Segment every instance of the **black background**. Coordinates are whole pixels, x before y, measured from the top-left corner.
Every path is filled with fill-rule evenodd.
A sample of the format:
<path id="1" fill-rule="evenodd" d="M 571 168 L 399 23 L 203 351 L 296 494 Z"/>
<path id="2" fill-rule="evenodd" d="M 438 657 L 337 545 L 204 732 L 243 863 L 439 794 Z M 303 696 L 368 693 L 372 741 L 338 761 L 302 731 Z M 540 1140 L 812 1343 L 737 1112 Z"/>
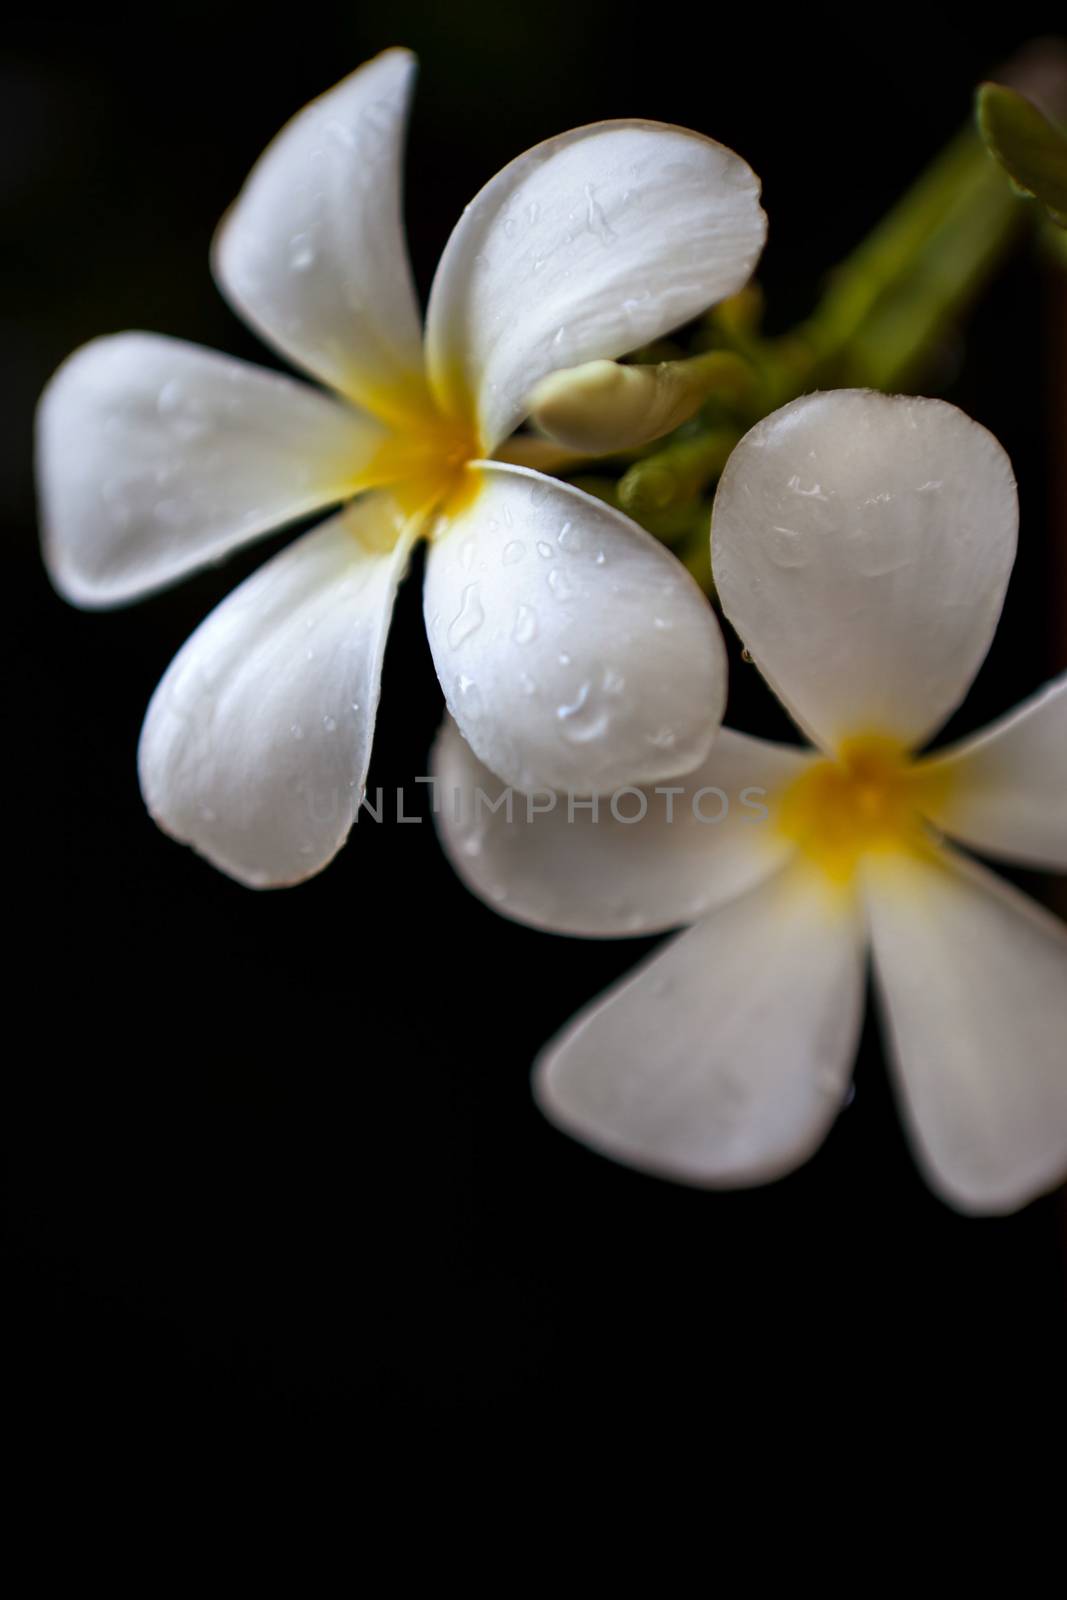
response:
<path id="1" fill-rule="evenodd" d="M 638 5 L 544 1 L 537 5 L 231 7 L 195 2 L 170 15 L 109 6 L 9 33 L 0 71 L 4 385 L 0 489 L 7 532 L 8 1051 L 3 1084 L 5 1389 L 43 1448 L 131 1435 L 166 1445 L 220 1431 L 272 1442 L 283 1428 L 321 1430 L 356 1452 L 381 1428 L 402 1441 L 427 1425 L 443 1439 L 487 1423 L 521 1442 L 535 1426 L 583 1432 L 599 1417 L 652 1418 L 718 1450 L 733 1406 L 774 1437 L 780 1401 L 822 1406 L 923 1403 L 927 1422 L 954 1396 L 980 1416 L 1063 1400 L 1064 1200 L 1053 1195 L 1010 1220 L 964 1221 L 926 1193 L 899 1133 L 873 1027 L 865 1034 L 854 1101 L 809 1167 L 768 1190 L 713 1196 L 674 1188 L 609 1165 L 553 1132 L 529 1101 L 527 1067 L 545 1038 L 652 943 L 586 944 L 544 937 L 495 918 L 454 881 L 428 826 L 361 825 L 324 876 L 294 891 L 258 895 L 239 888 L 157 833 L 142 810 L 133 764 L 139 723 L 155 681 L 195 624 L 278 540 L 143 605 L 109 615 L 79 615 L 52 595 L 36 555 L 30 458 L 31 407 L 47 375 L 69 350 L 98 332 L 146 327 L 275 364 L 223 304 L 208 275 L 207 248 L 215 224 L 264 144 L 290 113 L 387 43 L 409 43 L 423 61 L 409 146 L 407 215 L 421 290 L 461 206 L 507 159 L 555 131 L 603 117 L 640 115 L 691 125 L 737 148 L 763 177 L 772 235 L 761 272 L 776 325 L 806 311 L 823 276 L 968 114 L 973 84 L 1028 36 L 1051 28 L 1054 8 L 979 29 L 967 11 L 823 7 L 790 21 L 755 7 L 730 19 Z M 1050 331 L 1055 285 L 1023 254 L 1011 262 L 931 384 L 995 430 L 1020 475 L 1024 537 L 1003 628 L 956 732 L 1005 710 L 1066 661 L 1051 597 L 1053 440 Z M 422 773 L 441 705 L 421 626 L 418 572 L 407 582 L 391 635 L 370 785 L 392 788 Z M 754 732 L 785 733 L 784 717 L 735 650 L 730 719 Z"/>

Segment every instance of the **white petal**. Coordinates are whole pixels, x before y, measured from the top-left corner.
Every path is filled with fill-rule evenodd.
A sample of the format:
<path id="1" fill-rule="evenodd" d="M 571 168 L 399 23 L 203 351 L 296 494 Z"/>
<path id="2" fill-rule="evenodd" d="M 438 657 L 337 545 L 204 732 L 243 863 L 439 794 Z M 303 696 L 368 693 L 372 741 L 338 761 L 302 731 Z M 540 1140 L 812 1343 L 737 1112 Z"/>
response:
<path id="1" fill-rule="evenodd" d="M 566 796 L 529 797 L 509 791 L 475 756 L 451 720 L 445 720 L 434 749 L 435 817 L 443 846 L 457 873 L 474 893 L 504 915 L 553 932 L 602 937 L 647 934 L 690 922 L 762 880 L 783 863 L 791 848 L 768 823 L 766 798 L 813 759 L 807 752 L 721 729 L 708 759 L 689 777 L 621 796 L 613 809 L 607 797 L 597 798 L 595 821 L 590 802 L 575 803 Z"/>
<path id="2" fill-rule="evenodd" d="M 45 390 L 38 413 L 37 460 L 46 559 L 54 584 L 67 598 L 83 606 L 113 606 L 168 584 L 288 521 L 346 498 L 384 433 L 376 422 L 336 403 L 306 385 L 180 341 L 140 332 L 95 340 L 67 359 Z"/>
<path id="3" fill-rule="evenodd" d="M 416 61 L 407 51 L 392 49 L 373 59 L 299 112 L 267 147 L 220 227 L 214 247 L 214 267 L 220 285 L 237 310 L 284 355 L 344 393 L 375 409 L 383 394 L 423 380 L 420 321 L 404 239 L 401 200 L 401 173 L 404 132 Z"/>
<path id="4" fill-rule="evenodd" d="M 425 608 L 431 649 L 449 708 L 478 757 L 505 781 L 525 790 L 541 788 L 606 793 L 625 783 L 649 783 L 693 768 L 706 756 L 721 719 L 726 687 L 726 657 L 718 625 L 702 592 L 678 561 L 630 519 L 570 486 L 518 467 L 481 464 L 481 485 L 470 507 L 440 524 L 427 561 Z"/>
<path id="5" fill-rule="evenodd" d="M 847 896 L 827 896 L 808 874 L 789 867 L 682 934 L 568 1026 L 539 1059 L 534 1088 L 543 1111 L 563 1129 L 606 1154 L 676 1181 L 713 1186 L 767 1182 L 799 1166 L 818 1147 L 844 1100 L 863 1012 L 863 946 L 854 906 Z"/>
<path id="6" fill-rule="evenodd" d="M 504 168 L 469 205 L 445 249 L 434 281 L 427 318 L 427 352 L 434 386 L 452 409 L 475 400 L 487 453 L 522 421 L 532 387 L 551 371 L 625 353 L 663 334 L 745 285 L 760 252 L 767 231 L 756 177 L 741 159 L 721 145 L 684 129 L 636 120 L 581 127 L 541 144 Z"/>
<path id="7" fill-rule="evenodd" d="M 934 782 L 925 811 L 940 828 L 978 850 L 1012 861 L 1067 870 L 1067 673 L 1016 710 L 978 735 L 928 759 L 921 767 Z"/>
<path id="8" fill-rule="evenodd" d="M 369 496 L 290 546 L 235 590 L 191 636 L 166 673 L 149 705 L 138 754 L 144 799 L 159 826 L 179 840 L 191 844 L 214 865 L 253 888 L 295 883 L 319 871 L 343 844 L 362 798 L 376 715 L 382 659 L 394 597 L 411 545 L 406 535 L 389 554 L 375 551 L 381 535 L 397 526 L 385 496 Z"/>
<path id="9" fill-rule="evenodd" d="M 929 1182 L 951 1205 L 968 1212 L 1011 1212 L 1063 1179 L 1067 1168 L 1067 930 L 1033 902 L 975 864 L 944 853 L 929 860 L 911 859 L 869 868 L 869 908 L 876 970 L 907 1121 Z"/>
<path id="10" fill-rule="evenodd" d="M 858 732 L 878 732 L 914 746 L 935 730 L 962 698 L 985 655 L 997 623 L 1015 551 L 1017 518 L 1015 487 L 1008 458 L 991 434 L 953 407 L 935 400 L 844 390 L 800 398 L 757 424 L 733 451 L 716 494 L 712 536 L 715 579 L 725 612 L 776 692 L 803 728 L 826 746 Z"/>

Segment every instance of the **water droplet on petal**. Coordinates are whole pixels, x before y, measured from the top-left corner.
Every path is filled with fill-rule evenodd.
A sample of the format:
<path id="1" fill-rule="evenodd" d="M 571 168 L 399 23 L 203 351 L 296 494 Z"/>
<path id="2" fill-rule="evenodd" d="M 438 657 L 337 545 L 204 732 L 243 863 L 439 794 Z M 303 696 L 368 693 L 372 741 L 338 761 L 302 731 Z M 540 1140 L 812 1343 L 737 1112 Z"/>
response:
<path id="1" fill-rule="evenodd" d="M 581 685 L 572 702 L 558 705 L 556 715 L 563 725 L 562 732 L 565 739 L 572 744 L 587 744 L 601 737 L 607 730 L 610 724 L 610 714 L 590 701 L 591 684 L 587 681 Z"/>
<path id="2" fill-rule="evenodd" d="M 527 605 L 521 605 L 517 611 L 512 632 L 513 639 L 520 644 L 530 643 L 537 635 L 538 627 L 536 614 L 532 608 Z"/>
<path id="3" fill-rule="evenodd" d="M 771 559 L 777 566 L 788 569 L 803 566 L 807 561 L 807 550 L 803 539 L 798 531 L 784 526 L 774 526 L 770 531 L 768 543 L 768 553 Z"/>
<path id="4" fill-rule="evenodd" d="M 447 632 L 448 642 L 451 648 L 456 649 L 480 627 L 484 621 L 484 613 L 479 596 L 477 582 L 464 587 L 461 595 L 460 610 L 449 625 Z"/>
<path id="5" fill-rule="evenodd" d="M 477 711 L 481 705 L 481 695 L 475 680 L 464 674 L 459 677 L 457 684 L 459 691 L 465 702 L 465 707 L 468 712 Z"/>
<path id="6" fill-rule="evenodd" d="M 289 265 L 295 271 L 304 271 L 308 269 L 315 263 L 316 253 L 309 235 L 305 233 L 298 233 L 291 238 L 289 249 Z"/>

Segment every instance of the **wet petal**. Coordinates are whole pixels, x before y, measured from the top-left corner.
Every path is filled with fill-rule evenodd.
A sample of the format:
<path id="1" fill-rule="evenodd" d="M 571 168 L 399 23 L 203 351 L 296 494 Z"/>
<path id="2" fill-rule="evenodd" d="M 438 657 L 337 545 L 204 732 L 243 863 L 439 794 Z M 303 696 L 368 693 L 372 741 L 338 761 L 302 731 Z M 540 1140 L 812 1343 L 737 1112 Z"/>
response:
<path id="1" fill-rule="evenodd" d="M 929 799 L 924 808 L 930 818 L 950 835 L 981 851 L 1010 861 L 1067 870 L 1067 673 L 1016 710 L 987 729 L 922 763 Z"/>
<path id="2" fill-rule="evenodd" d="M 935 400 L 844 390 L 799 398 L 756 425 L 734 450 L 718 488 L 713 519 L 713 567 L 724 610 L 779 697 L 810 736 L 831 748 L 849 735 L 878 732 L 913 747 L 929 737 L 963 698 L 987 650 L 999 617 L 1015 551 L 1018 504 L 1009 460 L 993 436 L 951 405 Z"/>
<path id="3" fill-rule="evenodd" d="M 553 370 L 626 353 L 662 335 L 743 286 L 754 268 L 767 232 L 757 179 L 745 162 L 725 147 L 685 129 L 638 121 L 619 121 L 578 128 L 539 145 L 504 168 L 469 205 L 445 249 L 434 281 L 427 318 L 427 353 L 434 387 L 452 410 L 464 410 L 474 402 L 487 454 L 523 420 L 533 386 Z"/>
<path id="4" fill-rule="evenodd" d="M 620 513 L 568 485 L 520 468 L 491 463 L 479 466 L 480 486 L 470 505 L 440 522 L 427 562 L 425 609 L 431 649 L 449 709 L 480 760 L 513 786 L 607 793 L 624 783 L 649 783 L 693 768 L 706 757 L 721 718 L 726 686 L 725 652 L 717 623 L 703 594 L 679 562 L 646 532 Z"/>
<path id="5" fill-rule="evenodd" d="M 645 934 L 688 923 L 762 880 L 782 864 L 792 848 L 769 823 L 766 800 L 813 759 L 807 752 L 721 729 L 706 761 L 687 777 L 668 780 L 656 788 L 626 791 L 612 804 L 608 797 L 578 804 L 570 796 L 526 796 L 510 791 L 477 758 L 450 719 L 439 732 L 433 755 L 437 827 L 447 856 L 470 890 L 503 914 L 548 931 L 599 937 Z"/>
<path id="6" fill-rule="evenodd" d="M 180 341 L 138 332 L 96 340 L 69 357 L 45 389 L 38 415 L 37 462 L 46 561 L 54 583 L 65 597 L 82 606 L 108 606 L 131 600 L 182 577 L 295 518 L 347 498 L 383 434 L 378 423 L 298 382 Z"/>
<path id="7" fill-rule="evenodd" d="M 299 882 L 319 871 L 344 843 L 362 797 L 376 717 L 382 659 L 395 593 L 411 546 L 403 535 L 390 552 L 380 547 L 398 532 L 395 514 L 385 496 L 369 496 L 290 546 L 235 590 L 193 634 L 164 675 L 148 709 L 139 749 L 139 771 L 145 802 L 159 826 L 228 874 L 255 888 Z"/>
<path id="8" fill-rule="evenodd" d="M 870 864 L 868 898 L 875 963 L 891 1049 L 902 1091 L 904 1112 L 929 1183 L 952 1205 L 966 1212 L 993 1213 L 1012 1211 L 1062 1180 L 1067 1172 L 1067 929 L 1033 902 L 975 864 L 943 852 L 936 856 Z"/>
<path id="9" fill-rule="evenodd" d="M 719 909 L 677 938 L 572 1022 L 541 1056 L 535 1075 L 537 1101 L 553 1122 L 606 1155 L 676 1181 L 711 1187 L 767 1182 L 799 1166 L 820 1144 L 845 1099 L 862 1016 L 864 988 L 863 942 L 854 904 L 847 896 L 829 896 L 818 882 L 797 867 L 790 867 Z"/>
<path id="10" fill-rule="evenodd" d="M 409 52 L 392 48 L 372 60 L 300 111 L 267 147 L 221 225 L 214 247 L 214 266 L 221 287 L 240 314 L 286 357 L 372 410 L 388 410 L 410 389 L 422 390 L 421 327 L 403 233 L 401 179 L 404 133 L 416 62 Z"/>

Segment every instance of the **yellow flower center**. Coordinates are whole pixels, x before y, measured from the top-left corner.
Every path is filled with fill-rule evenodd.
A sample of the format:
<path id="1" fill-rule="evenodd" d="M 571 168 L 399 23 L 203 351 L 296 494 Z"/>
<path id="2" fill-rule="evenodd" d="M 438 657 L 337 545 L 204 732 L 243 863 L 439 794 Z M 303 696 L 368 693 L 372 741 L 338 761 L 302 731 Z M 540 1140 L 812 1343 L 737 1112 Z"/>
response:
<path id="1" fill-rule="evenodd" d="M 400 395 L 383 395 L 373 409 L 389 422 L 390 432 L 360 476 L 362 488 L 388 488 L 405 517 L 444 511 L 453 515 L 467 508 L 478 493 L 479 475 L 468 467 L 470 462 L 484 456 L 472 405 L 462 417 L 445 414 L 425 388 Z"/>
<path id="2" fill-rule="evenodd" d="M 832 880 L 843 884 L 851 879 L 863 854 L 921 850 L 926 836 L 921 816 L 928 783 L 925 773 L 897 743 L 880 735 L 863 735 L 844 740 L 836 757 L 817 762 L 788 785 L 780 799 L 775 820 L 779 830 Z"/>

